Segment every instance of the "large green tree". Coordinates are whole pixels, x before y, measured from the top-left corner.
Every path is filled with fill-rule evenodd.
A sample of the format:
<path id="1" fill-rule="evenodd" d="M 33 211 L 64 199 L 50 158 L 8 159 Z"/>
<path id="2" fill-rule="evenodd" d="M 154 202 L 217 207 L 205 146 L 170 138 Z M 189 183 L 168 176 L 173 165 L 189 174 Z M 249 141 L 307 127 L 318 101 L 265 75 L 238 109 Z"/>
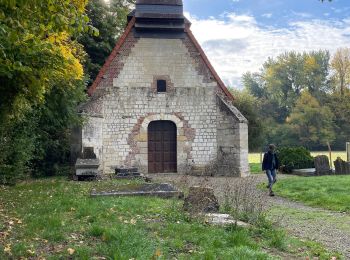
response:
<path id="1" fill-rule="evenodd" d="M 316 98 L 315 98 L 307 91 L 303 91 L 300 97 L 297 101 L 295 106 L 292 111 L 291 115 L 287 119 L 287 123 L 291 128 L 291 130 L 297 133 L 300 144 L 306 147 L 311 148 L 318 147 L 320 144 L 325 146 L 329 143 L 332 143 L 335 139 L 335 134 L 333 121 L 334 119 L 334 115 L 329 107 L 320 105 Z"/>
<path id="2" fill-rule="evenodd" d="M 350 141 L 350 119 L 349 121 L 350 115 L 350 94 L 348 91 L 342 95 L 338 92 L 334 92 L 336 93 L 331 94 L 327 100 L 325 104 L 329 107 L 334 115 L 334 126 L 336 134 L 334 144 L 335 148 L 341 150 L 345 150 L 345 143 Z"/>
<path id="3" fill-rule="evenodd" d="M 33 168 L 37 162 L 33 158 L 38 158 L 52 147 L 43 141 L 42 135 L 46 135 L 48 140 L 60 131 L 65 130 L 68 122 L 64 108 L 71 108 L 71 103 L 77 104 L 84 95 L 83 89 L 83 68 L 81 63 L 85 55 L 81 45 L 73 40 L 81 33 L 96 30 L 87 24 L 89 19 L 85 14 L 86 0 L 63 1 L 59 0 L 34 0 L 30 1 L 16 0 L 5 0 L 0 2 L 0 89 L 1 93 L 0 98 L 0 182 L 9 183 Z M 56 128 L 55 133 L 47 131 L 50 124 L 63 126 Z"/>
<path id="4" fill-rule="evenodd" d="M 341 149 L 347 134 L 346 113 L 341 114 L 341 110 L 347 111 L 346 102 L 350 101 L 348 98 L 341 98 L 340 91 L 333 92 L 335 80 L 331 80 L 330 69 L 330 55 L 328 51 L 315 51 L 302 53 L 292 52 L 285 53 L 273 58 L 269 58 L 263 65 L 261 69 L 258 73 L 247 73 L 243 75 L 243 83 L 246 90 L 257 99 L 256 103 L 259 116 L 263 121 L 264 127 L 264 138 L 260 139 L 264 144 L 273 142 L 282 145 L 305 145 L 315 149 L 321 149 L 326 145 L 325 140 L 327 139 L 331 144 L 333 140 L 337 149 Z M 315 131 L 316 123 L 311 115 L 318 119 L 317 111 L 322 114 L 320 116 L 324 123 L 317 126 Z M 310 119 L 311 124 L 307 132 L 302 129 L 296 127 L 299 123 L 301 128 L 306 125 L 304 121 Z M 305 92 L 310 98 L 310 107 L 303 105 L 303 101 L 308 102 Z M 323 117 L 328 114 L 328 118 L 333 124 L 331 129 L 329 126 L 329 122 Z M 328 113 L 330 108 L 337 115 L 334 120 L 332 113 Z M 334 130 L 341 133 L 334 138 Z M 327 104 L 328 107 L 323 108 L 320 104 Z M 311 109 L 314 106 L 320 109 Z M 306 109 L 302 114 L 302 108 Z M 306 132 L 309 136 L 303 136 Z M 339 129 L 345 129 L 343 132 Z"/>
<path id="5" fill-rule="evenodd" d="M 290 113 L 303 90 L 308 90 L 314 96 L 321 100 L 330 88 L 328 77 L 329 73 L 329 62 L 330 56 L 328 51 L 318 51 L 316 52 L 303 53 L 289 52 L 282 54 L 275 58 L 270 58 L 264 63 L 260 73 L 246 73 L 243 77 L 244 87 L 249 90 L 251 94 L 258 98 L 262 101 L 262 109 L 264 117 L 273 117 L 276 122 L 283 123 Z"/>
<path id="6" fill-rule="evenodd" d="M 86 23 L 89 18 L 84 14 L 85 0 L 68 1 L 52 0 L 34 0 L 30 1 L 16 0 L 5 0 L 0 2 L 0 79 L 1 83 L 0 88 L 0 121 L 8 117 L 20 116 L 32 106 L 43 102 L 45 93 L 50 90 L 57 77 L 76 78 L 82 78 L 83 72 L 79 60 L 75 57 L 76 47 L 70 37 L 90 28 Z"/>

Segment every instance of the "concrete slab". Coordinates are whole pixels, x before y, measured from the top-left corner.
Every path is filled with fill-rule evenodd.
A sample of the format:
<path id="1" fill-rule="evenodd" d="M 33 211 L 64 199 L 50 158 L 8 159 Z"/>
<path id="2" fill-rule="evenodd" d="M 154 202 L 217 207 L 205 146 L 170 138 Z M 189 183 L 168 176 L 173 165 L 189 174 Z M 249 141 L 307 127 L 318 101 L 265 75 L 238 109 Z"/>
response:
<path id="1" fill-rule="evenodd" d="M 251 226 L 247 223 L 241 221 L 237 221 L 234 219 L 229 214 L 211 213 L 207 213 L 209 214 L 205 214 L 205 222 L 209 224 L 214 225 L 224 226 L 237 224 L 237 226 L 246 227 L 247 227 Z"/>
<path id="2" fill-rule="evenodd" d="M 91 197 L 112 196 L 117 196 L 121 197 L 126 196 L 154 196 L 164 198 L 183 198 L 183 192 L 179 191 L 177 188 L 170 184 L 166 183 L 151 183 L 153 184 L 123 185 L 119 187 L 114 190 L 106 190 L 98 191 L 93 189 L 90 194 Z"/>

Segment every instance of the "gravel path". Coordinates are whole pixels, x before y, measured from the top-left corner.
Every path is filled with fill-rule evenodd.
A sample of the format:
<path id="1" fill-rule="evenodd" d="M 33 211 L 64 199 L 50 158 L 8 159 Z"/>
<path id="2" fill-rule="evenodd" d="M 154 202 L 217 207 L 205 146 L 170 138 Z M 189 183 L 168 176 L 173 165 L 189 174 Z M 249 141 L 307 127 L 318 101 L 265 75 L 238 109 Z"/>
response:
<path id="1" fill-rule="evenodd" d="M 287 199 L 277 196 L 273 197 L 269 197 L 267 192 L 257 190 L 260 194 L 261 199 L 265 200 L 270 207 L 268 216 L 274 222 L 288 230 L 291 234 L 300 238 L 316 241 L 322 244 L 330 250 L 342 253 L 346 259 L 350 259 L 350 215 L 345 213 L 341 213 L 307 206 L 301 203 L 291 201 Z M 157 181 L 169 182 L 174 184 L 182 190 L 195 185 L 205 185 L 213 188 L 218 199 L 222 202 L 224 197 L 224 191 L 230 185 L 240 185 L 245 182 L 255 186 L 266 181 L 265 175 L 257 175 L 244 179 L 220 177 L 213 178 L 211 177 L 199 177 L 172 175 L 160 175 L 152 178 Z M 289 176 L 279 175 L 279 178 L 288 178 Z"/>

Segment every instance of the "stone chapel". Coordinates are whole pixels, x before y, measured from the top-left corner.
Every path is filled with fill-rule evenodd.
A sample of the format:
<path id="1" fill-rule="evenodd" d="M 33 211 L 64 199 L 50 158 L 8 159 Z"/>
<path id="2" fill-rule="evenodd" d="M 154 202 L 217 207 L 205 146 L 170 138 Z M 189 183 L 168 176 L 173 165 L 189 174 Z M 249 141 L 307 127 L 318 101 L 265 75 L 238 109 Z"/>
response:
<path id="1" fill-rule="evenodd" d="M 89 101 L 81 106 L 80 113 L 86 117 L 86 122 L 80 133 L 80 148 L 92 147 L 101 164 L 99 169 L 102 174 L 112 173 L 116 167 L 137 167 L 142 173 L 202 173 L 209 170 L 211 175 L 244 176 L 249 175 L 248 158 L 248 122 L 234 105 L 234 99 L 212 66 L 190 29 L 191 23 L 184 17 L 182 0 L 137 0 L 135 10 L 129 14 L 127 27 L 88 91 L 90 97 Z"/>

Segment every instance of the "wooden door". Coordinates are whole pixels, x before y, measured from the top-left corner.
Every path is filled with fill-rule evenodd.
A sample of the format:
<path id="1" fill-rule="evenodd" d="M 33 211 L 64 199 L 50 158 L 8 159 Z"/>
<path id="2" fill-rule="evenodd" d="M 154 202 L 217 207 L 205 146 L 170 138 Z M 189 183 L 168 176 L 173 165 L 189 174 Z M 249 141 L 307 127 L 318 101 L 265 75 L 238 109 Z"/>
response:
<path id="1" fill-rule="evenodd" d="M 148 129 L 148 165 L 149 173 L 164 173 L 177 172 L 177 131 L 176 126 L 173 122 L 169 121 L 154 121 L 149 124 Z"/>

